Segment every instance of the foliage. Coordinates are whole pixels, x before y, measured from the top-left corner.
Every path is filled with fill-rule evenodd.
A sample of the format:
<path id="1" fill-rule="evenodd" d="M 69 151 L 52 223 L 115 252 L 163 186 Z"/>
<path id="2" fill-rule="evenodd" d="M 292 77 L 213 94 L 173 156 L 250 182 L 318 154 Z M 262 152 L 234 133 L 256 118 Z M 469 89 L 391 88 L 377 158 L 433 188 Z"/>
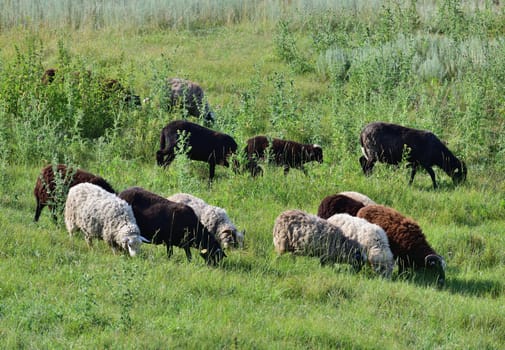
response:
<path id="1" fill-rule="evenodd" d="M 449 348 L 500 348 L 505 340 L 503 221 L 505 210 L 505 69 L 505 13 L 490 1 L 318 1 L 174 1 L 169 3 L 150 0 L 142 2 L 23 1 L 4 3 L 0 17 L 0 225 L 4 236 L 0 242 L 0 343 L 3 348 Z M 166 197 L 177 192 L 188 192 L 226 209 L 235 224 L 246 232 L 244 249 L 230 250 L 220 266 L 213 268 L 197 257 L 189 264 L 180 248 L 169 261 L 164 247 L 146 244 L 136 259 L 114 254 L 103 241 L 89 248 L 80 235 L 72 237 L 46 214 L 33 224 L 33 187 L 42 165 L 61 162 L 104 176 L 118 191 L 138 185 Z M 346 266 L 320 267 L 317 259 L 275 255 L 271 233 L 275 217 L 284 210 L 296 208 L 315 213 L 322 197 L 343 190 L 356 190 L 417 220 L 431 244 L 447 261 L 447 287 L 437 290 L 432 276 L 421 269 L 409 275 L 395 271 L 391 280 L 379 278 L 367 267 L 355 274 Z M 218 165 L 213 183 L 208 183 L 208 164 L 189 160 L 182 142 L 175 160 L 167 169 L 157 166 L 155 159 L 161 129 L 172 120 L 184 118 L 203 124 L 202 120 L 166 109 L 166 78 L 174 75 L 200 82 L 217 117 L 212 128 L 232 135 L 242 149 L 248 137 L 261 134 L 321 145 L 324 151 L 324 164 L 307 163 L 307 176 L 295 169 L 284 177 L 282 168 L 263 163 L 263 175 L 256 178 Z M 433 191 L 430 177 L 423 171 L 409 187 L 409 169 L 377 164 L 371 177 L 362 176 L 358 135 L 363 125 L 376 119 L 434 131 L 468 167 L 468 182 L 456 187 L 442 169 L 434 168 L 440 188 Z M 149 101 L 136 108 L 124 104 L 120 94 L 105 95 L 101 81 L 111 77 Z M 40 81 L 45 68 L 58 68 L 55 82 L 45 85 Z M 64 199 L 63 179 L 58 179 L 59 209 Z M 244 164 L 243 153 L 236 156 Z"/>

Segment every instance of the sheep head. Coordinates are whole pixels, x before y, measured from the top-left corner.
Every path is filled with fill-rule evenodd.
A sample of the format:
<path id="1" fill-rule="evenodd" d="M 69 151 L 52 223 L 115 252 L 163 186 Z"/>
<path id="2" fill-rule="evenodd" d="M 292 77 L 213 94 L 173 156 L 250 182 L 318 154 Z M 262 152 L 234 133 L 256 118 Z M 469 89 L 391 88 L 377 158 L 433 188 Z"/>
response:
<path id="1" fill-rule="evenodd" d="M 464 182 L 466 180 L 467 174 L 467 168 L 465 162 L 461 161 L 458 167 L 455 168 L 452 173 L 451 176 L 453 183 L 457 185 Z"/>
<path id="2" fill-rule="evenodd" d="M 124 237 L 122 241 L 123 245 L 123 249 L 126 251 L 127 250 L 130 256 L 133 257 L 140 253 L 140 247 L 142 243 L 141 237 L 137 236 L 131 236 L 129 237 Z"/>
<path id="3" fill-rule="evenodd" d="M 438 275 L 437 284 L 440 288 L 441 287 L 445 284 L 445 271 L 446 265 L 445 261 L 441 256 L 434 254 L 430 254 L 425 257 L 425 266 L 428 268 L 435 270 Z"/>
<path id="4" fill-rule="evenodd" d="M 323 152 L 322 147 L 316 144 L 314 144 L 313 146 L 312 144 L 312 149 L 309 155 L 309 159 L 313 161 L 317 161 L 319 163 L 323 163 Z"/>

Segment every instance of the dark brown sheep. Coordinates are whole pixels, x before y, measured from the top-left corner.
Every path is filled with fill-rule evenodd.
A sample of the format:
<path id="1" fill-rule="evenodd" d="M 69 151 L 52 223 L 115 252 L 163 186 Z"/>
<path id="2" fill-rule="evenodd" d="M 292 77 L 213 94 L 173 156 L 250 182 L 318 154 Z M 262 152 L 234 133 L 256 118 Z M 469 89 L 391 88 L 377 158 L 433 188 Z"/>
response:
<path id="1" fill-rule="evenodd" d="M 363 203 L 356 200 L 347 196 L 339 194 L 333 194 L 335 195 L 330 195 L 324 198 L 319 205 L 317 215 L 323 219 L 327 219 L 336 214 L 342 213 L 346 213 L 350 215 L 355 216 L 360 209 L 364 207 Z"/>
<path id="2" fill-rule="evenodd" d="M 230 136 L 226 134 L 206 128 L 197 124 L 183 120 L 177 120 L 170 123 L 162 129 L 160 140 L 160 148 L 157 152 L 156 156 L 158 165 L 163 166 L 168 166 L 174 160 L 176 155 L 175 151 L 180 137 L 182 133 L 186 134 L 186 143 L 183 149 L 189 149 L 187 156 L 192 160 L 203 161 L 209 163 L 209 179 L 212 180 L 215 174 L 215 165 L 229 166 L 228 158 L 235 153 L 237 149 L 237 145 L 234 139 Z"/>
<path id="3" fill-rule="evenodd" d="M 61 195 L 66 196 L 69 188 L 83 182 L 91 183 L 101 187 L 105 190 L 111 193 L 115 193 L 114 189 L 106 180 L 99 176 L 93 174 L 81 169 L 72 169 L 63 164 L 56 164 L 58 165 L 49 164 L 42 169 L 40 174 L 37 178 L 34 190 L 34 194 L 36 199 L 36 208 L 34 220 L 38 221 L 43 208 L 47 205 L 51 211 L 55 221 L 58 217 L 54 211 L 54 204 L 62 199 L 57 197 Z M 58 175 L 55 177 L 55 169 Z M 57 191 L 57 184 L 59 185 Z"/>
<path id="4" fill-rule="evenodd" d="M 99 83 L 102 90 L 103 94 L 105 98 L 109 98 L 112 96 L 118 96 L 125 104 L 133 106 L 141 106 L 141 101 L 140 96 L 134 94 L 131 90 L 124 87 L 117 79 L 105 79 Z M 53 83 L 56 78 L 57 74 L 57 70 L 53 68 L 48 68 L 44 73 L 41 79 L 42 84 L 47 85 Z M 80 72 L 74 72 L 73 76 L 77 81 L 81 74 Z M 90 79 L 92 75 L 91 71 L 86 71 L 86 77 Z"/>
<path id="5" fill-rule="evenodd" d="M 175 107 L 180 107 L 185 109 L 189 115 L 199 118 L 203 118 L 208 123 L 212 123 L 216 120 L 214 114 L 205 98 L 204 92 L 202 88 L 198 83 L 188 80 L 177 78 L 169 78 L 167 81 L 167 88 L 169 92 L 168 105 L 169 110 Z"/>
<path id="6" fill-rule="evenodd" d="M 290 168 L 297 168 L 307 173 L 303 166 L 306 162 L 316 161 L 322 164 L 323 160 L 323 149 L 318 145 L 308 144 L 304 144 L 293 141 L 277 139 L 278 138 L 269 139 L 268 137 L 259 135 L 251 138 L 247 140 L 247 144 L 244 151 L 247 156 L 247 168 L 251 173 L 252 177 L 262 173 L 262 171 L 257 162 L 259 160 L 264 160 L 268 157 L 265 153 L 267 150 L 271 153 L 269 158 L 273 160 L 276 165 L 284 167 L 284 174 L 287 175 Z"/>
<path id="7" fill-rule="evenodd" d="M 456 185 L 466 180 L 467 170 L 465 163 L 456 158 L 443 143 L 432 132 L 414 129 L 394 124 L 379 122 L 374 122 L 365 126 L 360 135 L 360 139 L 363 155 L 359 160 L 365 175 L 371 174 L 374 165 L 377 161 L 395 165 L 400 163 L 405 156 L 407 161 L 412 169 L 409 184 L 412 184 L 418 166 L 420 166 L 428 172 L 432 180 L 434 188 L 437 188 L 435 174 L 432 168 L 435 165 L 444 170 L 452 179 Z M 404 155 L 404 151 L 409 152 Z"/>
<path id="8" fill-rule="evenodd" d="M 131 206 L 142 236 L 148 239 L 154 244 L 166 244 L 168 259 L 173 255 L 173 245 L 184 249 L 188 261 L 192 259 L 190 246 L 200 250 L 201 256 L 210 264 L 215 265 L 226 256 L 220 245 L 215 238 L 205 227 L 200 221 L 192 208 L 184 204 L 170 201 L 156 194 L 139 187 L 133 187 L 119 193 L 119 197 L 128 202 Z"/>
<path id="9" fill-rule="evenodd" d="M 394 209 L 380 205 L 370 205 L 364 207 L 358 211 L 357 216 L 366 220 L 383 228 L 388 237 L 390 248 L 395 258 L 401 271 L 407 268 L 416 268 L 423 267 L 434 270 L 438 275 L 437 283 L 441 287 L 445 282 L 445 261 L 429 244 L 419 225 L 413 220 L 404 216 Z"/>

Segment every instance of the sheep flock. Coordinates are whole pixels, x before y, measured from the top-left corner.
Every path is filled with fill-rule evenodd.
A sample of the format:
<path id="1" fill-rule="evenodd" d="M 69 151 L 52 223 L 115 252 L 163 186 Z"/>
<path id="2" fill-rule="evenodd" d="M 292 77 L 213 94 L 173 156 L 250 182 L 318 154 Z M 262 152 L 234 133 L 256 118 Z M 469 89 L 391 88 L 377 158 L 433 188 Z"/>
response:
<path id="1" fill-rule="evenodd" d="M 184 249 L 187 259 L 191 261 L 191 249 L 196 249 L 209 265 L 220 266 L 236 249 L 247 250 L 247 242 L 255 239 L 254 235 L 245 235 L 245 230 L 236 225 L 226 210 L 189 193 L 157 194 L 135 185 L 118 193 L 102 176 L 62 164 L 49 164 L 43 168 L 37 178 L 34 193 L 36 200 L 35 222 L 39 220 L 43 206 L 49 206 L 53 219 L 57 219 L 56 203 L 63 200 L 65 226 L 70 235 L 80 230 L 91 250 L 93 238 L 103 240 L 116 252 L 121 251 L 133 257 L 139 255 L 142 243 L 166 245 L 168 258 L 172 256 L 174 246 Z M 320 201 L 316 215 L 297 208 L 285 208 L 272 223 L 273 251 L 280 255 L 287 254 L 319 258 L 320 265 L 349 264 L 355 273 L 368 266 L 373 273 L 387 279 L 417 270 L 433 271 L 437 285 L 442 288 L 446 281 L 446 261 L 429 243 L 419 224 L 413 219 L 393 208 L 382 205 L 364 194 L 352 190 L 329 194 Z M 154 157 L 160 166 L 166 167 L 175 159 L 175 151 L 182 139 L 189 159 L 207 162 L 209 166 L 209 187 L 214 177 L 216 164 L 231 168 L 236 174 L 249 171 L 251 182 L 264 172 L 259 161 L 284 167 L 284 175 L 293 167 L 302 170 L 304 175 L 309 176 L 304 163 L 314 161 L 323 164 L 323 150 L 321 146 L 260 135 L 245 140 L 247 145 L 241 152 L 232 136 L 187 120 L 170 121 L 161 131 L 160 146 Z M 431 166 L 438 165 L 458 184 L 466 179 L 466 165 L 452 154 L 433 133 L 382 123 L 371 123 L 363 129 L 360 140 L 364 155 L 359 159 L 364 174 L 370 176 L 375 161 L 398 164 L 406 145 L 412 150 L 407 160 L 412 168 L 410 186 L 418 166 L 425 168 L 431 176 L 434 189 L 438 186 Z M 214 122 L 216 117 L 198 84 L 186 80 L 170 79 L 167 93 L 171 96 L 170 107 L 174 107 L 184 98 L 193 116 L 203 123 Z M 245 166 L 239 162 L 240 156 L 247 161 Z"/>

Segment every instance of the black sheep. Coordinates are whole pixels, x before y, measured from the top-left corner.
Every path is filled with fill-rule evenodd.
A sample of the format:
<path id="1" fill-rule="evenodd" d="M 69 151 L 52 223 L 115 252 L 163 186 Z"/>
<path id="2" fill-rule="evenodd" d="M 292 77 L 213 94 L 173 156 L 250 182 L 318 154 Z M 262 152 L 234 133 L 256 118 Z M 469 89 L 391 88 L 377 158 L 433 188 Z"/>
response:
<path id="1" fill-rule="evenodd" d="M 374 122 L 365 126 L 360 135 L 360 142 L 364 156 L 360 157 L 360 163 L 365 174 L 370 175 L 376 161 L 392 164 L 399 164 L 405 155 L 407 161 L 412 168 L 409 184 L 412 184 L 418 166 L 423 167 L 430 175 L 433 183 L 433 187 L 437 188 L 434 172 L 432 166 L 436 165 L 445 171 L 452 179 L 456 185 L 466 180 L 467 170 L 465 163 L 461 161 L 453 155 L 440 139 L 431 132 L 405 127 L 399 125 L 380 122 Z"/>
<path id="2" fill-rule="evenodd" d="M 200 250 L 200 255 L 206 260 L 208 264 L 216 264 L 226 256 L 220 245 L 215 238 L 205 227 L 200 221 L 191 207 L 184 204 L 170 201 L 156 194 L 139 187 L 132 187 L 121 192 L 118 196 L 130 204 L 141 232 L 142 236 L 150 240 L 155 244 L 166 244 L 168 259 L 173 253 L 173 245 L 184 249 L 189 262 L 192 258 L 190 248 L 193 247 Z"/>
<path id="3" fill-rule="evenodd" d="M 244 150 L 247 156 L 247 167 L 253 177 L 263 172 L 256 162 L 259 160 L 264 160 L 266 157 L 265 151 L 269 150 L 271 157 L 275 164 L 284 167 L 284 174 L 287 175 L 290 168 L 297 168 L 301 170 L 305 173 L 304 164 L 312 161 L 323 162 L 323 149 L 318 145 L 308 144 L 304 144 L 293 141 L 285 140 L 274 138 L 270 140 L 265 136 L 256 136 L 247 140 L 247 144 Z"/>
<path id="4" fill-rule="evenodd" d="M 176 155 L 175 151 L 181 134 L 186 133 L 185 139 L 186 143 L 182 149 L 188 150 L 187 155 L 191 160 L 203 161 L 209 163 L 209 179 L 212 180 L 215 174 L 215 168 L 216 164 L 229 167 L 228 157 L 235 153 L 237 149 L 237 145 L 233 138 L 226 134 L 216 131 L 207 128 L 191 122 L 183 120 L 177 120 L 171 122 L 162 129 L 160 139 L 160 148 L 157 152 L 156 156 L 158 165 L 163 166 L 167 166 L 174 160 Z"/>

